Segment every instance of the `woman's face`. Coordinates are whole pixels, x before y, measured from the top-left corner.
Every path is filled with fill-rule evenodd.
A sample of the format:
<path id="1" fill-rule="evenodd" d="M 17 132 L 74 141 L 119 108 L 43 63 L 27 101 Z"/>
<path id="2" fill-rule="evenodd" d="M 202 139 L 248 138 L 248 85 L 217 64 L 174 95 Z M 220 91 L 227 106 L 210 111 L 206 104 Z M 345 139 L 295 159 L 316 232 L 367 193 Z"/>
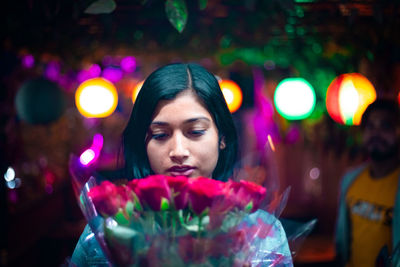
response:
<path id="1" fill-rule="evenodd" d="M 202 176 L 211 178 L 213 172 L 217 164 L 219 154 L 219 150 L 225 147 L 224 143 L 219 144 L 218 137 L 218 130 L 211 115 L 194 94 L 192 91 L 185 91 L 172 100 L 161 100 L 155 110 L 154 116 L 149 128 L 147 135 L 147 144 L 146 148 L 150 166 L 154 173 L 175 176 L 181 175 L 189 177 L 195 177 Z"/>

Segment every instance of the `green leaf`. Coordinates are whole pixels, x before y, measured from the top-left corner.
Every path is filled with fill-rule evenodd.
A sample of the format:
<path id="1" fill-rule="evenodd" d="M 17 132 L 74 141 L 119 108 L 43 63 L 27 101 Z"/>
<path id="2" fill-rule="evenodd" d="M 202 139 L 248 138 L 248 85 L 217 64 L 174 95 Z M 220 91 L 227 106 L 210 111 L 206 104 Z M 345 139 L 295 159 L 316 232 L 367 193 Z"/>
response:
<path id="1" fill-rule="evenodd" d="M 186 4 L 184 0 L 167 0 L 165 3 L 165 10 L 167 17 L 170 22 L 178 31 L 180 34 L 184 30 L 187 20 L 188 14 Z"/>
<path id="2" fill-rule="evenodd" d="M 206 8 L 208 1 L 209 0 L 199 0 L 199 6 L 200 10 L 204 10 Z"/>
<path id="3" fill-rule="evenodd" d="M 121 225 L 128 225 L 129 223 L 129 221 L 124 214 L 122 210 L 120 210 L 115 214 L 114 218 L 117 223 Z"/>
<path id="4" fill-rule="evenodd" d="M 91 14 L 106 14 L 110 13 L 114 11 L 116 7 L 116 4 L 114 0 L 97 0 L 87 7 L 84 13 Z"/>
<path id="5" fill-rule="evenodd" d="M 168 199 L 162 197 L 161 200 L 161 206 L 160 210 L 163 211 L 168 210 L 170 206 L 169 203 Z"/>
<path id="6" fill-rule="evenodd" d="M 126 204 L 125 209 L 125 213 L 126 213 L 128 217 L 132 217 L 134 208 L 135 208 L 133 203 L 132 201 L 128 201 Z"/>
<path id="7" fill-rule="evenodd" d="M 135 210 L 136 210 L 140 212 L 141 211 L 143 211 L 143 208 L 141 204 L 140 203 L 139 199 L 135 193 L 134 195 L 134 204 Z"/>
<path id="8" fill-rule="evenodd" d="M 253 208 L 253 201 L 250 201 L 245 207 L 245 211 L 250 212 Z"/>

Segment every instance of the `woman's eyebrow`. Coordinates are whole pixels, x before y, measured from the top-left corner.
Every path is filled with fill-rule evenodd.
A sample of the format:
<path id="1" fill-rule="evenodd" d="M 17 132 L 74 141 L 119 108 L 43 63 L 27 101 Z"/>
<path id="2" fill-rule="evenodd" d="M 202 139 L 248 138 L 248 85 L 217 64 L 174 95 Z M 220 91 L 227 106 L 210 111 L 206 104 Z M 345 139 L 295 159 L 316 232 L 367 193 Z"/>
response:
<path id="1" fill-rule="evenodd" d="M 151 122 L 151 125 L 157 125 L 164 126 L 169 125 L 169 123 L 161 121 L 155 121 Z"/>
<path id="2" fill-rule="evenodd" d="M 190 123 L 195 122 L 200 120 L 204 120 L 208 122 L 212 122 L 211 121 L 209 118 L 205 117 L 198 117 L 194 118 L 191 118 L 184 121 L 185 125 L 186 123 Z"/>
<path id="3" fill-rule="evenodd" d="M 212 122 L 211 121 L 209 118 L 205 117 L 201 116 L 203 117 L 197 117 L 188 119 L 183 122 L 185 124 L 191 123 L 203 120 L 208 122 Z M 150 123 L 152 124 L 150 125 L 153 125 L 166 126 L 170 124 L 168 122 L 160 121 L 154 121 Z"/>

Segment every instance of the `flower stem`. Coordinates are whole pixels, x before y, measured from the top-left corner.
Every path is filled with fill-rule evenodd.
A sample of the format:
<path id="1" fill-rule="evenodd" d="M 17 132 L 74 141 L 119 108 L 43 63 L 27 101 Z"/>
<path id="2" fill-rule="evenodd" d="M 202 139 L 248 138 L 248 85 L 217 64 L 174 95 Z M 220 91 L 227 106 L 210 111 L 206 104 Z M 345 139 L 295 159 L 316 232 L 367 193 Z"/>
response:
<path id="1" fill-rule="evenodd" d="M 163 230 L 165 231 L 167 228 L 167 211 L 162 211 L 162 216 Z"/>
<path id="2" fill-rule="evenodd" d="M 202 227 L 202 223 L 203 215 L 202 213 L 199 217 L 198 226 L 197 238 L 199 239 L 201 235 Z"/>
<path id="3" fill-rule="evenodd" d="M 173 209 L 171 218 L 172 234 L 172 241 L 175 241 L 176 229 L 176 222 L 178 219 L 177 213 L 175 209 L 174 211 Z"/>

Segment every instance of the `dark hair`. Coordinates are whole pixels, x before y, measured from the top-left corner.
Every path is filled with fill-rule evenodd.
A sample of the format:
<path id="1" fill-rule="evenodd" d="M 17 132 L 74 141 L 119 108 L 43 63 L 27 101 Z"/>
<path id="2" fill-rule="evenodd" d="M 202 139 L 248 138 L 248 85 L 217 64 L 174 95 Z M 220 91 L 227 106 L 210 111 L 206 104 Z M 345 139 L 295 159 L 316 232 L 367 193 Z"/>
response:
<path id="1" fill-rule="evenodd" d="M 156 70 L 146 79 L 138 95 L 132 110 L 131 116 L 123 134 L 123 146 L 125 161 L 125 170 L 130 178 L 142 178 L 154 173 L 150 167 L 146 150 L 145 138 L 156 107 L 160 100 L 172 100 L 180 93 L 186 90 L 192 90 L 204 104 L 214 119 L 218 130 L 219 140 L 224 139 L 226 147 L 219 151 L 219 158 L 215 169 L 213 172 L 213 178 L 221 180 L 224 180 L 232 174 L 237 152 L 237 135 L 233 120 L 225 101 L 224 97 L 215 76 L 199 65 L 195 64 L 179 64 L 167 65 Z"/>
<path id="2" fill-rule="evenodd" d="M 371 113 L 377 110 L 379 110 L 384 111 L 393 116 L 393 119 L 395 123 L 395 126 L 400 120 L 400 112 L 399 105 L 396 100 L 388 99 L 378 99 L 369 105 L 365 111 L 362 116 L 361 124 L 361 128 L 365 128 L 365 126 L 366 126 Z"/>

